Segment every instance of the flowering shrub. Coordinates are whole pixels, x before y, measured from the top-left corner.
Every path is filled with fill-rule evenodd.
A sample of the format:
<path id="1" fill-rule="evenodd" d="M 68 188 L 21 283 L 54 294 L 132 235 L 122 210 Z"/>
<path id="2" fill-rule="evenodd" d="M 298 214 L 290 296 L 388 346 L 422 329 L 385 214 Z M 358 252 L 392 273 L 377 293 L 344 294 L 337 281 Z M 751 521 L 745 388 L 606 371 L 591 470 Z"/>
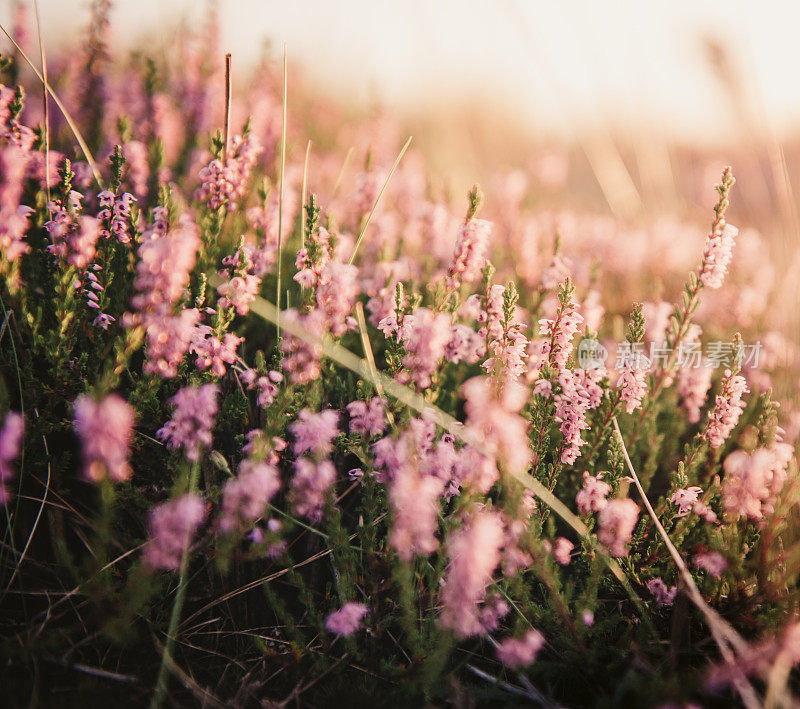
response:
<path id="1" fill-rule="evenodd" d="M 50 705 L 70 695 L 239 706 L 279 703 L 402 705 L 529 700 L 544 704 L 640 706 L 788 702 L 797 683 L 798 529 L 790 514 L 797 501 L 796 417 L 773 401 L 770 386 L 775 367 L 746 360 L 744 336 L 700 306 L 708 288 L 724 294 L 738 233 L 726 220 L 734 180 L 729 168 L 721 176 L 710 234 L 682 244 L 695 264 L 674 308 L 659 300 L 620 307 L 586 266 L 593 251 L 617 278 L 621 259 L 604 257 L 628 241 L 597 234 L 586 245 L 574 217 L 554 249 L 541 237 L 548 215 L 509 201 L 494 218 L 476 187 L 462 205 L 431 196 L 420 161 L 385 171 L 376 152 L 341 193 L 337 150 L 319 156 L 300 180 L 302 161 L 280 140 L 281 94 L 270 64 L 248 102 L 234 97 L 233 114 L 252 112 L 239 134 L 210 133 L 217 92 L 216 58 L 184 47 L 179 68 L 153 61 L 111 67 L 106 49 L 106 3 L 96 3 L 77 83 L 62 82 L 76 130 L 51 113 L 48 123 L 16 79 L 22 56 L 3 61 L 0 95 L 0 269 L 2 273 L 0 492 L 7 520 L 2 548 L 5 687 L 17 704 L 33 694 Z M 715 336 L 726 352 L 688 364 L 685 356 Z M 622 273 L 636 283 L 650 266 L 638 254 Z"/>

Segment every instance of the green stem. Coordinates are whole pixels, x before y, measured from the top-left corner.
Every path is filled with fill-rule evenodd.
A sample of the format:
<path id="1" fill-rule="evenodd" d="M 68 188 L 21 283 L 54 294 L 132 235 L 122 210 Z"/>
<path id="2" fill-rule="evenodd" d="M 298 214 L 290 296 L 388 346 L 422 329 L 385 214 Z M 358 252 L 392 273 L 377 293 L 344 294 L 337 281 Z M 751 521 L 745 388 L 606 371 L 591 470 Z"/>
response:
<path id="1" fill-rule="evenodd" d="M 187 574 L 190 556 L 188 545 L 183 551 L 179 574 L 179 583 L 172 609 L 167 633 L 167 637 L 154 694 L 150 704 L 150 709 L 160 709 L 167 689 L 169 672 L 172 661 L 172 653 L 175 642 L 175 637 L 182 610 L 187 586 Z M 190 473 L 188 492 L 196 492 L 199 475 L 200 463 L 193 463 Z"/>

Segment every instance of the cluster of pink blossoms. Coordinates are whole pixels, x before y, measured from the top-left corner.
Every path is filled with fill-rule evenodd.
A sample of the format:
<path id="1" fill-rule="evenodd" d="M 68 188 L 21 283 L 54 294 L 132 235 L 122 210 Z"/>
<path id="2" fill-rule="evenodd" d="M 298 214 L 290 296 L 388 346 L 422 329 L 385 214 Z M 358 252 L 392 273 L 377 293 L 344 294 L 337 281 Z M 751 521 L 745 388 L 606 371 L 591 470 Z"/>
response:
<path id="1" fill-rule="evenodd" d="M 610 485 L 603 480 L 604 473 L 600 472 L 597 476 L 592 476 L 587 472 L 583 472 L 583 485 L 576 495 L 576 504 L 581 515 L 585 516 L 593 512 L 600 512 L 607 506 L 608 502 L 607 498 L 612 489 Z"/>
<path id="2" fill-rule="evenodd" d="M 461 638 L 485 633 L 480 614 L 480 604 L 485 600 L 487 588 L 492 580 L 492 575 L 500 561 L 500 552 L 504 539 L 503 521 L 500 513 L 479 509 L 470 514 L 463 527 L 451 537 L 447 547 L 449 560 L 441 593 L 442 610 L 440 620 L 442 626 L 452 631 Z"/>
<path id="3" fill-rule="evenodd" d="M 677 488 L 670 498 L 670 502 L 678 507 L 678 511 L 676 516 L 681 517 L 693 512 L 704 519 L 708 522 L 717 522 L 717 514 L 704 503 L 699 500 L 699 496 L 704 491 L 698 486 L 691 486 L 687 488 Z"/>
<path id="4" fill-rule="evenodd" d="M 529 423 L 519 413 L 527 400 L 527 388 L 512 380 L 502 384 L 493 378 L 485 377 L 473 377 L 462 384 L 462 392 L 465 398 L 465 410 L 470 433 L 478 438 L 482 449 L 486 454 L 503 463 L 508 471 L 523 472 L 530 466 L 532 457 L 527 435 Z"/>
<path id="5" fill-rule="evenodd" d="M 571 370 L 566 368 L 558 372 L 557 379 L 560 391 L 553 396 L 555 407 L 555 419 L 560 425 L 563 441 L 560 459 L 563 464 L 573 464 L 580 455 L 580 449 L 585 442 L 582 437 L 582 431 L 589 428 L 586 416 L 589 410 L 599 407 L 602 401 L 603 390 L 597 382 L 604 374 L 604 370 L 596 369 L 588 371 L 580 369 Z M 551 390 L 550 382 L 546 380 L 538 380 L 534 390 L 541 395 L 548 396 Z"/>
<path id="6" fill-rule="evenodd" d="M 367 402 L 361 401 L 354 401 L 348 404 L 346 408 L 350 416 L 349 429 L 351 433 L 357 433 L 366 436 L 377 436 L 382 434 L 386 427 L 386 400 L 380 397 L 374 397 Z"/>
<path id="7" fill-rule="evenodd" d="M 250 311 L 250 305 L 256 298 L 262 279 L 252 273 L 253 267 L 252 250 L 248 247 L 241 248 L 232 256 L 223 259 L 223 264 L 236 269 L 235 275 L 217 286 L 217 292 L 220 297 L 216 304 L 223 310 L 233 308 L 240 315 L 247 315 Z M 229 270 L 222 270 L 219 275 L 223 278 L 228 279 L 230 275 Z"/>
<path id="8" fill-rule="evenodd" d="M 96 218 L 80 214 L 82 194 L 72 191 L 69 196 L 69 206 L 59 201 L 51 201 L 48 206 L 52 218 L 44 224 L 52 243 L 46 248 L 49 252 L 79 270 L 84 270 L 91 264 L 96 252 L 96 244 L 101 232 L 101 224 Z"/>
<path id="9" fill-rule="evenodd" d="M 299 456 L 294 465 L 294 472 L 290 485 L 290 498 L 293 508 L 297 514 L 317 523 L 321 518 L 328 494 L 336 479 L 336 468 L 327 458 L 333 450 L 332 441 L 338 434 L 339 413 L 330 409 L 316 413 L 304 408 L 298 415 L 298 420 L 289 425 L 289 429 L 295 439 L 293 446 L 294 455 Z"/>
<path id="10" fill-rule="evenodd" d="M 339 636 L 350 636 L 362 627 L 364 617 L 368 614 L 368 609 L 366 605 L 356 602 L 348 602 L 337 611 L 328 615 L 325 621 L 325 626 L 328 631 Z"/>
<path id="11" fill-rule="evenodd" d="M 244 136 L 236 135 L 230 141 L 226 163 L 217 157 L 199 172 L 202 184 L 195 194 L 196 199 L 206 203 L 213 212 L 223 206 L 229 211 L 235 211 L 238 199 L 245 193 L 256 160 L 262 148 L 252 132 L 247 132 Z"/>
<path id="12" fill-rule="evenodd" d="M 738 231 L 737 227 L 727 224 L 723 220 L 719 227 L 708 236 L 699 278 L 701 284 L 709 288 L 717 289 L 722 286 L 732 255 L 733 248 Z"/>
<path id="13" fill-rule="evenodd" d="M 15 475 L 13 463 L 20 455 L 25 425 L 23 416 L 14 412 L 8 412 L 4 419 L 2 429 L 0 429 L 0 504 L 6 505 L 11 499 L 11 493 L 8 484 Z"/>
<path id="14" fill-rule="evenodd" d="M 20 204 L 28 157 L 27 153 L 18 147 L 11 145 L 0 149 L 0 255 L 11 264 L 31 249 L 24 240 L 29 217 L 33 210 L 29 207 Z"/>
<path id="15" fill-rule="evenodd" d="M 704 437 L 713 448 L 719 448 L 727 439 L 731 432 L 735 427 L 744 408 L 743 395 L 749 392 L 746 380 L 742 375 L 732 375 L 731 370 L 725 370 L 721 393 L 715 397 L 715 406 L 709 413 L 709 417 Z"/>
<path id="16" fill-rule="evenodd" d="M 180 568 L 183 555 L 188 548 L 195 533 L 204 520 L 206 514 L 205 505 L 200 496 L 194 493 L 187 493 L 173 500 L 161 504 L 150 510 L 149 541 L 144 550 L 144 561 L 150 568 L 176 571 Z"/>
<path id="17" fill-rule="evenodd" d="M 706 400 L 712 381 L 712 369 L 708 367 L 684 367 L 679 370 L 677 391 L 681 401 L 681 405 L 687 413 L 687 418 L 690 423 L 695 424 L 699 422 L 701 417 L 700 412 Z"/>
<path id="18" fill-rule="evenodd" d="M 647 393 L 647 381 L 648 373 L 646 369 L 636 368 L 627 365 L 620 374 L 617 383 L 617 387 L 620 388 L 620 399 L 626 404 L 626 413 L 630 414 L 637 409 L 641 407 L 642 401 Z"/>
<path id="19" fill-rule="evenodd" d="M 597 536 L 599 541 L 606 546 L 611 554 L 616 557 L 624 557 L 627 553 L 627 545 L 630 540 L 638 518 L 639 506 L 629 498 L 609 500 L 598 516 L 599 530 Z"/>
<path id="20" fill-rule="evenodd" d="M 147 344 L 147 360 L 144 367 L 145 371 L 169 378 L 176 376 L 178 367 L 190 347 L 200 315 L 196 309 L 183 309 L 177 314 L 173 313 L 175 306 L 181 299 L 195 263 L 200 241 L 195 225 L 185 221 L 176 228 L 166 231 L 166 223 L 156 225 L 153 229 L 145 233 L 143 241 L 138 250 L 139 260 L 137 264 L 134 286 L 136 292 L 130 302 L 135 312 L 127 313 L 123 321 L 127 327 L 141 325 L 145 328 Z"/>
<path id="21" fill-rule="evenodd" d="M 112 234 L 121 244 L 129 244 L 131 240 L 130 233 L 130 223 L 131 203 L 137 199 L 131 194 L 126 192 L 119 196 L 107 189 L 98 194 L 100 210 L 97 215 L 97 219 L 107 226 L 103 226 L 100 231 L 100 237 L 109 239 Z"/>
<path id="22" fill-rule="evenodd" d="M 256 401 L 258 406 L 262 408 L 266 408 L 274 402 L 279 392 L 278 384 L 282 382 L 284 378 L 281 372 L 274 370 L 269 371 L 266 375 L 259 376 L 255 370 L 251 369 L 246 369 L 240 376 L 242 383 L 246 386 L 248 390 L 256 389 L 258 393 Z"/>
<path id="23" fill-rule="evenodd" d="M 505 305 L 506 287 L 495 285 L 490 290 L 485 307 L 485 326 L 478 334 L 487 336 L 487 348 L 490 355 L 482 365 L 485 370 L 498 376 L 502 379 L 517 379 L 525 372 L 526 366 L 525 358 L 529 342 L 527 338 L 522 332 L 523 326 L 518 320 L 515 303 L 512 307 L 512 311 L 506 318 Z"/>
<path id="24" fill-rule="evenodd" d="M 453 258 L 448 273 L 446 284 L 449 290 L 456 290 L 464 283 L 471 283 L 478 278 L 484 265 L 492 226 L 490 222 L 480 219 L 471 219 L 460 227 Z"/>
<path id="25" fill-rule="evenodd" d="M 210 447 L 213 441 L 212 432 L 218 408 L 217 398 L 220 388 L 215 384 L 206 384 L 198 387 L 186 386 L 179 390 L 169 401 L 174 407 L 172 418 L 156 434 L 159 439 L 165 442 L 170 449 L 183 448 L 187 459 L 192 462 L 199 461 L 202 449 Z"/>
<path id="26" fill-rule="evenodd" d="M 540 334 L 546 338 L 540 355 L 548 358 L 553 366 L 560 371 L 566 369 L 568 360 L 573 350 L 572 340 L 583 322 L 583 318 L 577 311 L 578 305 L 570 295 L 568 302 L 560 304 L 556 317 L 552 319 L 543 319 L 539 320 Z"/>
<path id="27" fill-rule="evenodd" d="M 529 629 L 522 638 L 509 638 L 502 641 L 498 644 L 496 651 L 498 659 L 506 666 L 512 669 L 516 669 L 526 667 L 532 664 L 543 647 L 545 643 L 544 635 L 536 629 Z"/>
<path id="28" fill-rule="evenodd" d="M 649 580 L 646 584 L 647 589 L 653 595 L 657 605 L 664 607 L 673 605 L 677 592 L 677 586 L 667 587 L 666 583 L 659 576 Z"/>
<path id="29" fill-rule="evenodd" d="M 222 493 L 221 515 L 218 528 L 224 533 L 231 533 L 247 524 L 257 521 L 263 515 L 267 505 L 280 488 L 280 476 L 278 470 L 271 464 L 246 458 L 241 464 L 236 477 L 228 480 L 223 486 Z"/>
<path id="30" fill-rule="evenodd" d="M 304 329 L 308 334 L 308 338 L 296 337 L 287 330 L 283 334 L 281 349 L 284 355 L 281 364 L 282 368 L 288 375 L 291 382 L 298 385 L 306 384 L 313 381 L 319 377 L 321 372 L 320 363 L 323 352 L 322 339 L 326 333 L 326 319 L 324 313 L 316 309 L 304 314 L 299 313 L 294 307 L 282 312 L 282 321 L 289 327 L 293 326 Z"/>
<path id="31" fill-rule="evenodd" d="M 445 355 L 445 349 L 451 339 L 451 317 L 443 313 L 435 313 L 427 308 L 421 307 L 404 317 L 398 332 L 399 339 L 403 344 L 407 353 L 403 359 L 404 371 L 398 374 L 398 379 L 403 382 L 411 381 L 422 390 L 431 386 L 433 374 L 438 370 L 441 361 Z"/>
<path id="32" fill-rule="evenodd" d="M 83 475 L 89 481 L 98 482 L 107 476 L 114 481 L 123 481 L 129 479 L 132 472 L 127 459 L 132 438 L 135 413 L 133 407 L 116 394 L 111 394 L 99 402 L 88 395 L 80 395 L 74 402 L 74 427 L 80 441 L 83 465 Z"/>
<path id="33" fill-rule="evenodd" d="M 209 325 L 196 325 L 191 335 L 189 351 L 196 355 L 195 364 L 200 371 L 210 370 L 216 377 L 223 377 L 226 372 L 226 364 L 232 364 L 236 362 L 237 356 L 236 350 L 244 339 L 232 333 L 225 333 L 220 340 Z"/>
<path id="34" fill-rule="evenodd" d="M 321 272 L 317 283 L 316 294 L 316 304 L 318 309 L 325 314 L 328 328 L 333 336 L 340 337 L 346 333 L 348 329 L 354 329 L 358 326 L 351 314 L 356 300 L 360 292 L 357 279 L 358 271 L 355 266 L 343 264 L 336 261 L 330 261 Z"/>
<path id="35" fill-rule="evenodd" d="M 726 512 L 736 518 L 743 516 L 759 521 L 773 513 L 776 499 L 786 481 L 788 465 L 793 455 L 793 448 L 789 444 L 778 442 L 764 448 L 758 449 L 749 454 L 741 450 L 734 451 L 725 458 L 723 465 L 725 474 L 722 486 L 722 501 Z"/>

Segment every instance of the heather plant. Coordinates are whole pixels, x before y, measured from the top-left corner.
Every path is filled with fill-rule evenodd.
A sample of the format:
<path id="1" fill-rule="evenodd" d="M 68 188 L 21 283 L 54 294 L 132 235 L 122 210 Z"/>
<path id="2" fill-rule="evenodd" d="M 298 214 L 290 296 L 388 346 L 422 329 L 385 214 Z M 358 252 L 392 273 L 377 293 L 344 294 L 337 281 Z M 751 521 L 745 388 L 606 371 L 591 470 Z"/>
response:
<path id="1" fill-rule="evenodd" d="M 462 204 L 425 189 L 424 162 L 383 161 L 377 149 L 347 181 L 336 149 L 304 162 L 292 149 L 306 141 L 286 112 L 286 73 L 264 64 L 261 89 L 241 99 L 225 91 L 212 43 L 191 36 L 176 58 L 111 61 L 106 2 L 96 2 L 85 44 L 71 57 L 83 81 L 70 83 L 71 64 L 25 89 L 17 80 L 28 58 L 19 45 L 0 65 L 0 270 L 2 274 L 0 489 L 5 521 L 1 555 L 4 690 L 12 703 L 75 704 L 86 699 L 141 704 L 384 706 L 541 704 L 547 706 L 790 706 L 798 692 L 798 555 L 796 426 L 773 397 L 770 358 L 759 366 L 751 323 L 738 332 L 699 307 L 709 289 L 722 293 L 736 257 L 737 229 L 726 222 L 735 183 L 729 167 L 722 174 L 708 237 L 674 226 L 682 247 L 677 262 L 662 263 L 667 283 L 690 257 L 695 263 L 673 307 L 646 288 L 648 263 L 610 257 L 622 238 L 597 234 L 592 247 L 572 238 L 579 216 L 552 242 L 536 229 L 548 215 L 519 203 L 494 219 L 477 185 Z M 639 302 L 620 304 L 612 281 L 621 274 L 640 286 Z M 38 111 L 32 98 L 51 88 L 60 113 Z M 231 136 L 230 111 L 250 116 Z M 590 270 L 585 259 L 592 252 L 610 256 Z M 214 118 L 220 97 L 226 107 L 219 131 Z"/>

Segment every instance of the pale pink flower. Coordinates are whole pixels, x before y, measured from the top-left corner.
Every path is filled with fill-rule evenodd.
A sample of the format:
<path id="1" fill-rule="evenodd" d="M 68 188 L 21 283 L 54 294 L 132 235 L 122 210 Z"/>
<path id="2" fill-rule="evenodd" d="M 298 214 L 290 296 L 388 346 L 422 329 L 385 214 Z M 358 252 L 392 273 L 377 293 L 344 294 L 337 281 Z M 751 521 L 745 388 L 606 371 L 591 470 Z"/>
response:
<path id="1" fill-rule="evenodd" d="M 565 566 L 569 564 L 571 560 L 571 553 L 574 548 L 574 544 L 565 538 L 563 537 L 558 537 L 553 547 L 553 555 L 556 561 L 561 565 Z"/>
<path id="2" fill-rule="evenodd" d="M 608 548 L 612 556 L 621 557 L 627 555 L 627 545 L 630 540 L 638 518 L 639 507 L 632 499 L 612 499 L 601 511 L 598 518 L 599 530 L 597 534 L 598 540 Z"/>
<path id="3" fill-rule="evenodd" d="M 441 593 L 442 610 L 440 621 L 443 626 L 462 638 L 484 633 L 484 628 L 481 622 L 479 605 L 485 598 L 486 590 L 492 580 L 492 575 L 500 560 L 500 551 L 504 538 L 503 521 L 499 513 L 478 509 L 471 514 L 461 529 L 454 533 L 447 545 L 449 561 Z"/>
<path id="4" fill-rule="evenodd" d="M 354 321 L 351 314 L 360 291 L 357 279 L 358 269 L 354 266 L 331 261 L 320 274 L 316 292 L 317 308 L 326 314 L 328 328 L 333 335 L 339 337 L 345 334 Z"/>
<path id="5" fill-rule="evenodd" d="M 156 434 L 157 438 L 165 442 L 170 449 L 183 448 L 187 459 L 192 462 L 199 461 L 202 449 L 210 447 L 213 441 L 212 432 L 218 408 L 217 398 L 220 388 L 215 384 L 206 384 L 198 387 L 186 386 L 179 390 L 169 401 L 175 407 L 172 417 Z"/>
<path id="6" fill-rule="evenodd" d="M 98 482 L 107 476 L 117 482 L 127 480 L 132 472 L 127 460 L 129 448 L 132 439 L 135 413 L 133 407 L 117 394 L 111 394 L 99 402 L 87 395 L 80 395 L 74 402 L 74 426 L 80 440 L 83 465 L 83 475 L 87 480 Z"/>
<path id="7" fill-rule="evenodd" d="M 288 326 L 295 326 L 303 328 L 309 335 L 309 339 L 296 337 L 287 331 L 284 332 L 281 344 L 281 349 L 284 354 L 281 365 L 292 383 L 297 385 L 306 384 L 320 377 L 320 361 L 323 353 L 322 339 L 326 332 L 326 317 L 321 311 L 315 309 L 306 314 L 301 314 L 293 308 L 285 310 L 282 314 L 282 321 Z"/>
<path id="8" fill-rule="evenodd" d="M 770 447 L 759 449 L 750 454 L 740 450 L 735 451 L 726 457 L 723 463 L 724 475 L 722 487 L 722 502 L 726 512 L 735 517 L 745 516 L 757 521 L 772 513 L 775 501 L 786 479 L 786 469 L 794 451 L 789 444 L 773 443 Z"/>
<path id="9" fill-rule="evenodd" d="M 707 239 L 704 256 L 699 278 L 701 284 L 709 288 L 716 289 L 722 286 L 728 265 L 732 257 L 732 251 L 738 232 L 737 228 L 723 222 L 719 228 L 710 234 Z"/>
<path id="10" fill-rule="evenodd" d="M 709 412 L 709 418 L 704 436 L 712 448 L 719 448 L 727 439 L 731 432 L 735 427 L 744 408 L 743 395 L 749 392 L 745 378 L 740 375 L 732 375 L 731 370 L 726 370 L 722 387 L 722 393 L 716 396 L 714 408 Z"/>
<path id="11" fill-rule="evenodd" d="M 289 430 L 294 437 L 293 452 L 298 456 L 308 452 L 317 457 L 324 457 L 330 454 L 332 450 L 332 441 L 338 434 L 339 412 L 329 409 L 316 413 L 308 409 L 303 409 L 299 412 L 297 421 L 289 425 Z"/>
<path id="12" fill-rule="evenodd" d="M 543 647 L 545 643 L 544 635 L 536 629 L 529 629 L 522 638 L 509 638 L 502 641 L 498 644 L 496 651 L 498 658 L 503 664 L 512 669 L 527 667 L 532 664 Z"/>
<path id="13" fill-rule="evenodd" d="M 678 507 L 678 511 L 677 516 L 683 516 L 689 513 L 698 500 L 699 495 L 703 492 L 702 488 L 695 486 L 691 486 L 685 489 L 681 487 L 675 491 L 670 498 L 670 502 Z"/>
<path id="14" fill-rule="evenodd" d="M 250 305 L 258 295 L 261 279 L 257 276 L 246 272 L 235 276 L 228 281 L 224 282 L 217 287 L 217 292 L 221 296 L 217 303 L 220 309 L 234 308 L 239 315 L 244 316 L 249 312 Z"/>
<path id="15" fill-rule="evenodd" d="M 444 483 L 440 478 L 422 474 L 417 466 L 396 459 L 396 469 L 390 480 L 388 495 L 392 517 L 389 543 L 401 559 L 408 562 L 416 555 L 430 555 L 440 546 L 437 538 L 439 505 Z M 380 439 L 386 441 L 392 439 Z"/>
<path id="16" fill-rule="evenodd" d="M 672 605 L 677 594 L 677 586 L 667 587 L 663 579 L 657 577 L 649 580 L 646 584 L 648 590 L 653 595 L 657 605 L 664 607 Z"/>
<path id="17" fill-rule="evenodd" d="M 232 333 L 226 333 L 221 340 L 215 335 L 210 327 L 206 325 L 200 325 L 195 329 L 189 350 L 196 355 L 195 364 L 200 371 L 210 370 L 215 376 L 220 377 L 224 376 L 226 372 L 226 364 L 234 364 L 237 360 L 236 350 L 244 339 Z"/>
<path id="18" fill-rule="evenodd" d="M 702 569 L 715 578 L 720 578 L 722 574 L 727 568 L 729 564 L 721 553 L 714 551 L 697 553 L 693 560 L 693 565 L 697 568 Z"/>
<path id="19" fill-rule="evenodd" d="M 386 427 L 386 416 L 385 407 L 386 401 L 380 397 L 373 397 L 369 402 L 359 401 L 354 401 L 348 404 L 346 408 L 350 416 L 349 429 L 351 433 L 357 433 L 367 436 L 377 436 L 382 434 Z"/>
<path id="20" fill-rule="evenodd" d="M 175 499 L 161 504 L 153 508 L 150 514 L 149 541 L 144 550 L 144 561 L 150 568 L 177 571 L 180 567 L 183 554 L 188 548 L 195 533 L 205 518 L 205 505 L 200 496 L 194 493 L 187 493 Z"/>
<path id="21" fill-rule="evenodd" d="M 527 399 L 527 389 L 516 381 L 509 381 L 503 386 L 490 377 L 472 377 L 461 386 L 465 399 L 465 410 L 470 431 L 481 442 L 484 452 L 502 462 L 509 471 L 526 471 L 533 459 L 527 435 L 528 423 L 519 413 Z"/>
<path id="22" fill-rule="evenodd" d="M 8 483 L 16 474 L 12 464 L 20 455 L 24 432 L 25 424 L 23 416 L 15 412 L 8 412 L 4 419 L 2 429 L 0 429 L 0 504 L 7 504 L 11 498 L 11 494 Z"/>
<path id="23" fill-rule="evenodd" d="M 689 423 L 696 424 L 700 419 L 700 411 L 705 402 L 711 383 L 713 370 L 709 367 L 682 367 L 679 372 L 678 377 L 677 390 L 681 400 L 681 404 L 686 412 Z"/>
<path id="24" fill-rule="evenodd" d="M 293 508 L 297 514 L 313 522 L 319 522 L 322 518 L 322 514 L 328 494 L 336 479 L 336 469 L 332 463 L 326 460 L 315 462 L 308 458 L 304 457 L 297 460 L 294 465 L 294 473 L 290 485 L 290 499 Z"/>
<path id="25" fill-rule="evenodd" d="M 445 357 L 449 362 L 456 364 L 463 361 L 468 364 L 473 364 L 479 361 L 481 357 L 485 354 L 486 348 L 485 340 L 479 333 L 475 332 L 472 328 L 462 324 L 454 324 L 451 328 L 451 337 L 445 348 Z"/>
<path id="26" fill-rule="evenodd" d="M 626 367 L 620 374 L 617 383 L 617 387 L 621 389 L 620 394 L 620 398 L 626 405 L 626 413 L 630 414 L 636 409 L 641 408 L 642 400 L 647 393 L 647 380 L 648 372 L 644 369 L 637 369 Z"/>
<path id="27" fill-rule="evenodd" d="M 445 349 L 451 338 L 451 317 L 444 313 L 434 313 L 429 309 L 422 307 L 416 309 L 413 314 L 405 316 L 399 331 L 399 338 L 403 344 L 407 353 L 403 360 L 403 365 L 408 371 L 401 374 L 401 381 L 412 380 L 421 390 L 431 386 L 431 378 L 438 368 L 441 361 L 445 355 Z"/>
<path id="28" fill-rule="evenodd" d="M 462 283 L 470 283 L 479 278 L 481 270 L 485 263 L 485 259 L 492 226 L 490 222 L 480 219 L 473 219 L 468 222 L 461 224 L 452 261 L 449 268 L 447 280 L 447 287 L 452 290 L 458 289 Z"/>
<path id="29" fill-rule="evenodd" d="M 264 462 L 246 459 L 240 464 L 237 476 L 226 481 L 222 489 L 221 515 L 219 524 L 222 531 L 227 533 L 233 532 L 242 525 L 258 520 L 263 515 L 267 505 L 280 488 L 280 474 L 274 466 Z"/>
<path id="30" fill-rule="evenodd" d="M 603 510 L 607 506 L 608 502 L 607 497 L 611 491 L 611 486 L 601 479 L 605 473 L 599 473 L 596 477 L 591 475 L 587 472 L 583 472 L 583 486 L 576 495 L 576 501 L 579 511 L 582 516 L 586 516 L 592 512 L 598 512 Z"/>
<path id="31" fill-rule="evenodd" d="M 363 622 L 363 618 L 368 614 L 368 609 L 366 605 L 356 602 L 348 602 L 340 609 L 328 615 L 325 621 L 325 626 L 328 631 L 339 636 L 349 636 L 361 628 Z"/>

